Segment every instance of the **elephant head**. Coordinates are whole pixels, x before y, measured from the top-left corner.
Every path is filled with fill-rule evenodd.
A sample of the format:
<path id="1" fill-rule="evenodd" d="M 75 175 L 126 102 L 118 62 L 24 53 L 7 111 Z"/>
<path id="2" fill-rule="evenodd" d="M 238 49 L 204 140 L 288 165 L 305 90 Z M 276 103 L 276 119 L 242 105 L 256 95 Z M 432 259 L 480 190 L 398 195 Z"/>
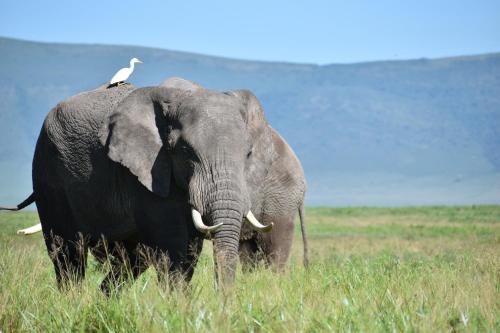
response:
<path id="1" fill-rule="evenodd" d="M 234 279 L 241 227 L 244 215 L 257 230 L 267 230 L 272 226 L 263 226 L 256 220 L 251 212 L 250 190 L 247 185 L 248 162 L 252 154 L 253 145 L 263 134 L 267 125 L 264 116 L 255 113 L 255 103 L 249 102 L 249 92 L 224 93 L 207 90 L 191 82 L 180 79 L 170 79 L 158 87 L 140 88 L 129 94 L 114 110 L 100 133 L 101 142 L 108 147 L 108 157 L 129 169 L 146 188 L 157 195 L 166 198 L 171 194 L 173 185 L 185 193 L 191 210 L 194 224 L 200 232 L 210 233 L 214 242 L 214 251 L 221 275 L 223 285 L 231 284 Z"/>

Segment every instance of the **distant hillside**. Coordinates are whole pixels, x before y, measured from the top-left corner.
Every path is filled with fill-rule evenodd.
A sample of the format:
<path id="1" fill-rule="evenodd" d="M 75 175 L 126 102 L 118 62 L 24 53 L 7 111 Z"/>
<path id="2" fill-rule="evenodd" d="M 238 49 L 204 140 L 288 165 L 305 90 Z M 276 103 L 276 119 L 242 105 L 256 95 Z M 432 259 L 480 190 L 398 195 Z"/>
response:
<path id="1" fill-rule="evenodd" d="M 270 123 L 284 136 L 298 154 L 304 166 L 309 185 L 308 205 L 392 205 L 500 203 L 500 54 L 493 54 L 430 60 L 387 61 L 342 65 L 319 65 L 246 61 L 142 47 L 40 43 L 0 38 L 0 203 L 16 203 L 31 191 L 31 159 L 39 129 L 46 114 L 59 100 L 78 92 L 94 88 L 107 80 L 134 55 L 145 62 L 139 65 L 131 80 L 137 86 L 156 85 L 169 76 L 180 76 L 197 82 L 208 88 L 224 90 L 243 88 L 251 89 L 261 100 Z"/>

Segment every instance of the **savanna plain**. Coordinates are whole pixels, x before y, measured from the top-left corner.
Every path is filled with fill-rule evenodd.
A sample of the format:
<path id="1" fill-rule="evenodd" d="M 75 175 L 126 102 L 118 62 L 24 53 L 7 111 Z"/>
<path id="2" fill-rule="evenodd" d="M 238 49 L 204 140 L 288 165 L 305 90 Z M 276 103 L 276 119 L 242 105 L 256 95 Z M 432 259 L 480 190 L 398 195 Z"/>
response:
<path id="1" fill-rule="evenodd" d="M 260 266 L 251 273 L 238 272 L 235 286 L 226 294 L 214 291 L 211 243 L 206 242 L 191 285 L 187 287 L 181 284 L 167 288 L 158 285 L 155 272 L 152 267 L 134 283 L 117 295 L 107 298 L 99 292 L 99 285 L 106 272 L 106 266 L 102 267 L 90 256 L 85 282 L 62 293 L 57 289 L 52 265 L 47 255 L 41 234 L 30 236 L 17 236 L 15 230 L 39 222 L 35 212 L 0 213 L 0 331 L 5 332 L 102 332 L 255 332 L 378 331 L 441 332 L 452 331 L 500 331 L 500 206 L 471 206 L 467 207 L 381 208 L 307 208 L 307 224 L 311 262 L 308 270 L 303 269 L 300 231 L 297 227 L 291 260 L 286 272 L 278 274 Z"/>

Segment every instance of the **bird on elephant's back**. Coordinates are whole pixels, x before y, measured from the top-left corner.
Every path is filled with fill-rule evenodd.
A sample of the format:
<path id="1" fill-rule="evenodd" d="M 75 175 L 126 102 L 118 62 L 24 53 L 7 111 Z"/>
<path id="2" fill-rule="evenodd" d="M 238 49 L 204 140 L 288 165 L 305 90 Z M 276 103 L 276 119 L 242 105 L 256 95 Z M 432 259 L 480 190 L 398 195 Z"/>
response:
<path id="1" fill-rule="evenodd" d="M 275 267 L 282 268 L 288 259 L 293 235 L 293 218 L 298 210 L 302 219 L 305 184 L 303 172 L 297 157 L 279 134 L 267 124 L 261 105 L 250 91 L 219 92 L 208 90 L 187 80 L 172 78 L 158 86 L 135 89 L 130 85 L 95 90 L 77 95 L 58 104 L 47 116 L 38 140 L 33 163 L 33 181 L 34 193 L 31 198 L 36 202 L 48 250 L 51 254 L 59 283 L 63 284 L 69 275 L 81 279 L 85 274 L 86 252 L 89 248 L 96 254 L 103 238 L 111 248 L 123 248 L 121 259 L 112 261 L 118 266 L 129 265 L 135 278 L 148 266 L 137 249 L 146 247 L 159 257 L 168 255 L 168 266 L 156 264 L 160 280 L 177 272 L 189 282 L 205 237 L 213 239 L 216 272 L 225 287 L 233 282 L 238 255 L 246 266 L 252 266 L 260 254 Z M 103 291 L 109 291 L 120 277 L 112 275 L 124 270 L 116 269 L 102 283 Z M 82 235 L 86 245 L 78 248 L 74 245 Z M 56 240 L 64 245 L 55 247 Z M 272 232 L 262 234 L 273 226 Z"/>

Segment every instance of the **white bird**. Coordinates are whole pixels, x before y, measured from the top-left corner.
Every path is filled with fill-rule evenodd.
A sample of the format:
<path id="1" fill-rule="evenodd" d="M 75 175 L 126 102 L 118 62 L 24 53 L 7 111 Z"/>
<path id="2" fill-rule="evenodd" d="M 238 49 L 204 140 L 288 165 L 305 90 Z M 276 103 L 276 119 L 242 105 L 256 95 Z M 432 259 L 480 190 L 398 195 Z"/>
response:
<path id="1" fill-rule="evenodd" d="M 114 75 L 110 81 L 110 85 L 119 84 L 126 80 L 127 80 L 134 70 L 134 64 L 137 63 L 141 63 L 143 62 L 134 57 L 130 61 L 130 67 L 121 69 Z"/>

